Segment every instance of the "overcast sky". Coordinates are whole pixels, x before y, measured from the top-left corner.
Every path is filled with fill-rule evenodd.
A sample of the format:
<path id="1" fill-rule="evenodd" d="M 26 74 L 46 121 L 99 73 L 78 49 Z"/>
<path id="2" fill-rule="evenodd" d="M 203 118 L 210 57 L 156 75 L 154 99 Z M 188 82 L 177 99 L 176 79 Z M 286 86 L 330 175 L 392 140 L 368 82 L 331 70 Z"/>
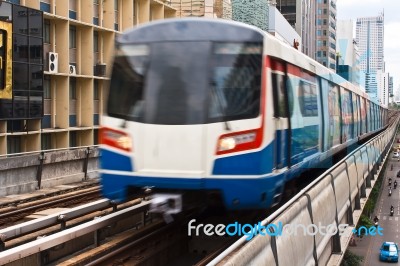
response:
<path id="1" fill-rule="evenodd" d="M 341 20 L 346 19 L 344 20 L 352 19 L 354 24 L 355 24 L 357 18 L 362 17 L 378 16 L 382 12 L 384 12 L 384 58 L 386 65 L 386 72 L 390 73 L 394 80 L 394 92 L 398 91 L 400 84 L 400 0 L 337 0 L 337 18 Z"/>

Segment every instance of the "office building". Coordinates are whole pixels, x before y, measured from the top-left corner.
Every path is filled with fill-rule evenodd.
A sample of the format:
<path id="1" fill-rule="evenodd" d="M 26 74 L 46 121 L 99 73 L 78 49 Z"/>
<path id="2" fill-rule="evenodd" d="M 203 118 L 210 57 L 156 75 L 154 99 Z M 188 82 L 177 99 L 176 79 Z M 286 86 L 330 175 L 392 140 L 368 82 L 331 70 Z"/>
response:
<path id="1" fill-rule="evenodd" d="M 36 48 L 25 49 L 30 56 L 21 54 L 21 59 L 13 59 L 14 76 L 19 74 L 14 71 L 25 68 L 20 61 L 27 65 L 33 80 L 21 79 L 16 79 L 12 89 L 13 95 L 23 98 L 28 96 L 28 107 L 20 108 L 25 114 L 16 112 L 19 106 L 13 105 L 13 117 L 3 117 L 0 121 L 0 155 L 5 154 L 52 149 L 66 148 L 98 144 L 98 131 L 103 111 L 103 101 L 107 94 L 106 90 L 108 79 L 107 74 L 110 70 L 115 37 L 124 30 L 139 24 L 154 20 L 175 17 L 177 12 L 170 1 L 126 0 L 19 0 L 10 1 L 21 9 L 17 14 L 22 17 L 28 13 L 26 7 L 40 11 L 43 16 L 43 23 L 42 36 L 38 38 L 34 29 L 35 20 L 29 18 L 29 24 L 23 24 L 23 20 L 16 20 L 14 25 L 19 27 L 18 32 L 21 36 L 21 40 L 33 40 L 42 38 L 43 42 L 41 58 L 37 59 Z M 4 1 L 0 7 L 0 14 L 10 5 Z M 22 52 L 23 44 L 15 48 Z M 36 103 L 39 98 L 42 105 Z M 23 91 L 29 91 L 29 95 Z M 37 74 L 35 69 L 40 70 Z"/>
<path id="2" fill-rule="evenodd" d="M 389 76 L 389 85 L 388 89 L 390 102 L 394 101 L 393 100 L 392 97 L 394 96 L 393 83 L 393 76 Z"/>
<path id="3" fill-rule="evenodd" d="M 389 101 L 389 86 L 390 80 L 389 73 L 383 72 L 382 70 L 378 70 L 376 71 L 376 75 L 378 94 L 378 100 L 383 106 L 388 107 Z"/>
<path id="4" fill-rule="evenodd" d="M 385 71 L 384 66 L 384 15 L 382 14 L 375 17 L 368 17 L 358 18 L 356 24 L 356 39 L 359 46 L 360 56 L 360 68 L 365 73 L 366 87 L 366 92 L 372 97 L 378 98 L 378 90 L 377 71 L 380 70 Z"/>
<path id="5" fill-rule="evenodd" d="M 312 0 L 271 0 L 271 4 L 275 5 L 279 11 L 296 31 L 300 36 L 302 40 L 295 40 L 301 42 L 301 51 L 310 57 L 315 59 L 316 49 L 316 27 L 315 23 L 316 17 L 316 1 Z"/>
<path id="6" fill-rule="evenodd" d="M 337 23 L 336 45 L 337 51 L 336 55 L 337 57 L 337 73 L 350 82 L 360 87 L 360 67 L 359 63 L 360 57 L 358 46 L 356 41 L 353 35 L 353 20 L 338 20 Z"/>
<path id="7" fill-rule="evenodd" d="M 329 68 L 335 71 L 336 69 L 336 19 L 336 0 L 317 0 L 317 11 L 316 18 L 317 16 L 316 35 L 317 44 L 316 51 L 316 60 L 320 63 Z"/>

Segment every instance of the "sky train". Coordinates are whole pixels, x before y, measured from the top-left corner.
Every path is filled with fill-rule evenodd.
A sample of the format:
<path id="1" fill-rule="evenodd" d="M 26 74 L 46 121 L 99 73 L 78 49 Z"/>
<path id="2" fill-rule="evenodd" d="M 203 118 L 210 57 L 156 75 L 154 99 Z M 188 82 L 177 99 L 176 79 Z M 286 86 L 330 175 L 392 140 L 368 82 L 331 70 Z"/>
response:
<path id="1" fill-rule="evenodd" d="M 101 152 L 101 174 L 102 190 L 105 197 L 119 201 L 148 192 L 163 195 L 169 203 L 177 198 L 184 206 L 191 195 L 206 200 L 213 195 L 217 195 L 227 210 L 266 209 L 278 203 L 286 183 L 296 178 L 306 169 L 313 167 L 367 134 L 380 130 L 386 125 L 387 110 L 372 100 L 359 89 L 292 47 L 281 42 L 269 34 L 255 27 L 242 23 L 219 19 L 191 18 L 179 18 L 152 22 L 127 31 L 117 38 L 107 105 L 100 132 Z"/>

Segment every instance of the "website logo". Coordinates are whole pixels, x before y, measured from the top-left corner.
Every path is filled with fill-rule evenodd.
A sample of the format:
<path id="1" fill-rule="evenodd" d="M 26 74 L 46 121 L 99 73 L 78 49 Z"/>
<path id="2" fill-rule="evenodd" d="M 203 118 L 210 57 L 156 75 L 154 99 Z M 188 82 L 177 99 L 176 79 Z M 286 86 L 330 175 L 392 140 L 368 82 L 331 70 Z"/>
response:
<path id="1" fill-rule="evenodd" d="M 383 236 L 383 228 L 378 225 L 379 226 L 372 226 L 368 228 L 365 226 L 360 226 L 357 230 L 355 227 L 352 231 L 354 234 L 359 235 L 363 235 L 367 236 L 369 235 L 374 236 L 378 235 Z"/>
<path id="2" fill-rule="evenodd" d="M 241 224 L 237 222 L 226 225 L 222 224 L 212 225 L 214 224 L 201 224 L 195 225 L 196 219 L 191 219 L 188 224 L 188 236 L 204 234 L 204 235 L 211 236 L 215 235 L 222 236 L 226 235 L 233 236 L 247 236 L 246 240 L 251 240 L 254 236 L 259 235 L 266 236 L 264 235 L 275 236 L 308 235 L 313 236 L 317 234 L 324 235 L 328 235 L 332 236 L 337 234 L 342 235 L 349 224 L 340 224 L 336 228 L 335 224 L 323 225 L 321 223 L 305 225 L 301 224 L 283 224 L 281 221 L 276 224 L 269 224 L 265 226 L 261 225 L 261 221 L 254 225 L 250 224 Z M 378 226 L 369 228 L 362 226 L 357 230 L 353 228 L 353 232 L 371 235 L 377 235 L 375 234 L 383 235 L 383 228 Z"/>

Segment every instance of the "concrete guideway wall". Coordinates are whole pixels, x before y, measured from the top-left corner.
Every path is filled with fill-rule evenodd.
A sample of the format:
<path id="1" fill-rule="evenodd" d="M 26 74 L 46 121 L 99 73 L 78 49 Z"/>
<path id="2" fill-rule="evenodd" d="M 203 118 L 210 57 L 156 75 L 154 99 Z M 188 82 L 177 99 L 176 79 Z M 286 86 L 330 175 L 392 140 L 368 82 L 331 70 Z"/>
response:
<path id="1" fill-rule="evenodd" d="M 313 224 L 319 225 L 320 224 L 326 227 L 331 224 L 337 227 L 336 214 L 337 213 L 336 206 L 336 200 L 334 190 L 332 184 L 332 178 L 326 178 L 316 185 L 315 189 L 311 190 L 305 194 L 309 196 L 310 205 L 312 212 Z M 331 235 L 324 235 L 317 233 L 315 236 L 316 258 L 320 258 L 320 261 L 327 261 L 332 251 L 332 245 L 330 245 L 331 239 Z"/>
<path id="2" fill-rule="evenodd" d="M 336 229 L 340 225 L 348 224 L 339 236 L 339 231 L 335 234 L 321 234 L 319 230 L 312 235 L 297 234 L 288 236 L 283 235 L 258 235 L 249 241 L 244 236 L 209 264 L 210 265 L 324 265 L 339 265 L 352 235 L 352 231 L 357 223 L 374 184 L 381 171 L 380 167 L 387 158 L 399 124 L 399 118 L 395 123 L 366 144 L 355 151 L 321 176 L 273 214 L 260 223 L 264 226 L 281 223 L 294 225 L 301 224 L 307 227 L 312 225 L 323 226 L 334 225 Z M 243 244 L 238 251 L 228 257 L 226 256 Z"/>
<path id="3" fill-rule="evenodd" d="M 276 246 L 277 250 L 286 250 L 286 253 L 280 252 L 277 253 L 279 265 L 289 265 L 295 262 L 301 265 L 313 265 L 314 261 L 313 252 L 313 236 L 309 235 L 300 234 L 295 237 L 291 235 L 285 235 L 283 232 L 282 236 L 276 237 Z M 296 203 L 292 205 L 289 211 L 277 219 L 284 224 L 310 224 L 312 220 L 309 212 L 307 207 L 308 201 L 306 197 L 301 197 Z M 257 264 L 260 265 L 267 265 L 265 264 Z"/>
<path id="4" fill-rule="evenodd" d="M 12 155 L 8 157 L 0 157 L 0 196 L 6 196 L 32 192 L 40 188 L 47 188 L 81 181 L 86 178 L 93 178 L 98 176 L 98 165 L 99 149 L 96 147 L 86 147 L 66 150 L 55 150 L 22 155 Z M 86 177 L 85 174 L 85 166 L 86 168 Z"/>

